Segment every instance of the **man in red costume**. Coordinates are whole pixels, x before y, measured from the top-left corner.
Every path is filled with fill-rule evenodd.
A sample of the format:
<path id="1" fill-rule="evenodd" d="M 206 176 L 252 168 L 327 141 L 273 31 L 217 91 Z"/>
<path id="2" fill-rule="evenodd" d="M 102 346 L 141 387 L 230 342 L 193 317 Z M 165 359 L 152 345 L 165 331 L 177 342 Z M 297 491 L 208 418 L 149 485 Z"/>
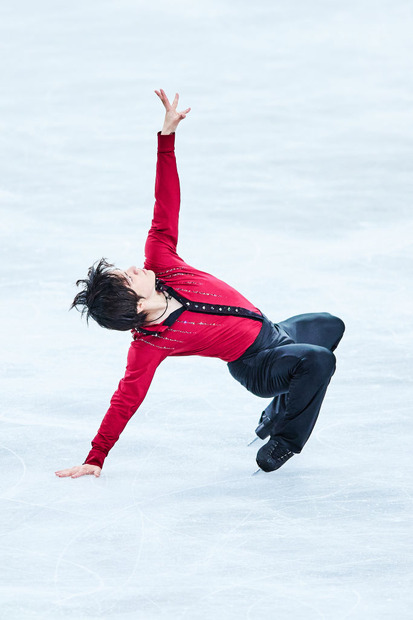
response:
<path id="1" fill-rule="evenodd" d="M 191 110 L 177 111 L 179 95 L 170 103 L 163 89 L 155 92 L 165 106 L 166 112 L 163 129 L 158 134 L 158 151 L 156 175 L 154 215 L 145 246 L 145 261 L 143 269 L 133 266 L 123 271 L 101 259 L 90 268 L 86 279 L 76 282 L 84 287 L 76 296 L 72 305 L 108 329 L 131 330 L 133 338 L 128 355 L 126 372 L 111 400 L 110 406 L 92 443 L 92 447 L 83 465 L 55 472 L 57 476 L 75 478 L 89 474 L 99 476 L 106 456 L 145 397 L 157 367 L 168 356 L 198 355 L 219 358 L 226 362 L 231 375 L 250 391 L 259 396 L 273 399 L 262 415 L 256 432 L 260 438 L 271 437 L 257 453 L 257 465 L 266 472 L 274 471 L 302 449 L 313 429 L 327 388 L 335 369 L 335 357 L 333 353 L 344 332 L 344 322 L 328 313 L 302 314 L 274 324 L 240 293 L 224 282 L 187 264 L 177 253 L 180 189 L 174 150 L 176 128 Z"/>

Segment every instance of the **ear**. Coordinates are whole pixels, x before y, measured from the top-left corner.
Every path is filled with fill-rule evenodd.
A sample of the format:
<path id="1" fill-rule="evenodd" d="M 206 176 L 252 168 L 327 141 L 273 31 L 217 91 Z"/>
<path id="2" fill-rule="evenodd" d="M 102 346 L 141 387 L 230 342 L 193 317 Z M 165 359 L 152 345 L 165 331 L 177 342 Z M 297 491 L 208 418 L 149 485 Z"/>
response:
<path id="1" fill-rule="evenodd" d="M 139 313 L 143 311 L 145 311 L 146 307 L 146 300 L 140 300 L 137 304 L 137 312 Z"/>

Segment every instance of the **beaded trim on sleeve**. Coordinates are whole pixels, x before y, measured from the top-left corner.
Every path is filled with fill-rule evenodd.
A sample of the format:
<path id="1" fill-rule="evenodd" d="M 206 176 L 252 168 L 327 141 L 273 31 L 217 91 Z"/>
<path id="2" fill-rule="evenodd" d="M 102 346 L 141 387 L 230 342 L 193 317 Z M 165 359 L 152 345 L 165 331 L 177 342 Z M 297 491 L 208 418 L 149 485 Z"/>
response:
<path id="1" fill-rule="evenodd" d="M 162 335 L 157 337 L 160 338 L 158 339 L 170 341 L 172 342 L 183 343 L 184 341 L 177 340 L 175 339 L 169 338 L 166 336 Z"/>
<path id="2" fill-rule="evenodd" d="M 217 297 L 221 297 L 223 296 L 219 295 L 216 294 L 190 290 L 178 287 L 174 287 L 174 290 L 197 294 L 201 295 Z"/>
<path id="3" fill-rule="evenodd" d="M 180 267 L 175 267 L 165 270 L 161 272 L 157 272 L 157 276 L 159 276 L 171 273 L 171 272 L 176 271 L 182 270 L 182 269 L 181 265 Z M 187 275 L 191 273 L 188 271 L 184 274 Z"/>
<path id="4" fill-rule="evenodd" d="M 184 320 L 177 320 L 176 323 L 180 323 L 192 325 L 200 325 L 213 326 L 222 327 L 222 324 L 208 323 L 200 321 L 199 322 L 195 322 Z"/>
<path id="5" fill-rule="evenodd" d="M 171 327 L 170 327 L 168 331 L 173 332 L 175 332 L 185 334 L 195 334 L 199 332 L 193 332 L 186 330 L 181 330 L 175 329 Z"/>
<path id="6" fill-rule="evenodd" d="M 149 341 L 145 339 L 142 339 L 141 343 L 142 342 L 149 345 L 159 349 L 171 350 L 172 352 L 174 349 L 174 347 L 166 347 L 160 346 Z"/>

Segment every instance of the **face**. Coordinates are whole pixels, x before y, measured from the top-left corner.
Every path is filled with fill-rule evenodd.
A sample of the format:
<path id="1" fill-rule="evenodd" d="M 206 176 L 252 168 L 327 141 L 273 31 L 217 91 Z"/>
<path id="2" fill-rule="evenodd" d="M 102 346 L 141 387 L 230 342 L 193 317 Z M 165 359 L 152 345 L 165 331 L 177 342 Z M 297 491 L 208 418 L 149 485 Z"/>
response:
<path id="1" fill-rule="evenodd" d="M 152 271 L 132 266 L 124 271 L 120 271 L 121 274 L 125 279 L 129 288 L 133 289 L 138 295 L 147 299 L 153 295 L 155 291 L 155 273 Z"/>

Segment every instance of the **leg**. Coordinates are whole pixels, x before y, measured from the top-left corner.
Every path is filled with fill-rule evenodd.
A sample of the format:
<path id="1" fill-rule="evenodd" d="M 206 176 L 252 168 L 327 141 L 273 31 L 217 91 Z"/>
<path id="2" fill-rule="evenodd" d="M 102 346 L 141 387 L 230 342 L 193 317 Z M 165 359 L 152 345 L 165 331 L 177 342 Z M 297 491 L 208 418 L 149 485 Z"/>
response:
<path id="1" fill-rule="evenodd" d="M 338 345 L 343 335 L 345 328 L 344 322 L 339 318 L 334 316 L 329 313 L 309 313 L 305 314 L 297 315 L 277 324 L 283 328 L 295 343 L 303 343 L 312 344 L 324 347 L 334 351 Z"/>
<path id="2" fill-rule="evenodd" d="M 281 443 L 288 446 L 294 453 L 299 453 L 307 441 L 314 427 L 331 378 L 335 371 L 335 355 L 326 349 L 316 350 L 308 351 L 295 368 L 290 383 L 290 390 L 285 413 L 277 418 L 271 430 L 271 438 L 275 438 Z"/>
<path id="3" fill-rule="evenodd" d="M 270 472 L 282 466 L 295 453 L 299 453 L 309 437 L 313 429 L 330 380 L 335 370 L 335 355 L 326 348 L 308 345 L 291 345 L 309 347 L 300 358 L 298 362 L 291 370 L 289 397 L 285 413 L 276 417 L 271 433 L 271 438 L 257 453 L 257 464 L 263 471 Z M 285 349 L 292 347 L 288 345 L 280 348 Z"/>
<path id="4" fill-rule="evenodd" d="M 339 318 L 334 316 L 329 313 L 307 313 L 294 316 L 277 324 L 288 334 L 294 343 L 301 343 L 312 344 L 324 347 L 332 351 L 336 349 L 343 335 L 345 328 L 343 321 Z M 272 433 L 272 422 L 280 413 L 284 413 L 287 406 L 288 394 L 282 394 L 275 397 L 263 412 L 259 421 L 259 425 L 256 430 L 257 435 L 263 439 Z"/>
<path id="5" fill-rule="evenodd" d="M 249 390 L 259 396 L 265 397 L 278 395 L 288 392 L 288 398 L 285 411 L 280 411 L 271 430 L 271 438 L 276 437 L 278 441 L 296 453 L 300 452 L 308 439 L 315 425 L 329 382 L 335 370 L 335 355 L 327 349 L 316 345 L 298 344 L 289 344 L 273 349 L 259 352 L 253 359 L 248 360 L 250 375 L 248 379 Z"/>

